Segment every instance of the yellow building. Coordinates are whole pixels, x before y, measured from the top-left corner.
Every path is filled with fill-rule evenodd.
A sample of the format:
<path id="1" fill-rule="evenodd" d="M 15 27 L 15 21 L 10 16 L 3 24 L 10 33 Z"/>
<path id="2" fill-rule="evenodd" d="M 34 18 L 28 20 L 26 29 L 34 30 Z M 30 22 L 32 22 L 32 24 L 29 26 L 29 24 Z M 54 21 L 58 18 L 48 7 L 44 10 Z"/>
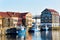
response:
<path id="1" fill-rule="evenodd" d="M 17 27 L 18 17 L 12 17 L 13 22 L 12 26 L 15 27 Z"/>
<path id="2" fill-rule="evenodd" d="M 52 27 L 59 27 L 59 13 L 57 12 L 51 12 L 52 14 Z"/>
<path id="3" fill-rule="evenodd" d="M 26 14 L 26 23 L 27 27 L 32 27 L 32 22 L 33 22 L 32 18 L 32 14 L 31 13 L 27 13 L 29 14 Z"/>
<path id="4" fill-rule="evenodd" d="M 2 28 L 2 16 L 0 16 L 0 28 Z"/>

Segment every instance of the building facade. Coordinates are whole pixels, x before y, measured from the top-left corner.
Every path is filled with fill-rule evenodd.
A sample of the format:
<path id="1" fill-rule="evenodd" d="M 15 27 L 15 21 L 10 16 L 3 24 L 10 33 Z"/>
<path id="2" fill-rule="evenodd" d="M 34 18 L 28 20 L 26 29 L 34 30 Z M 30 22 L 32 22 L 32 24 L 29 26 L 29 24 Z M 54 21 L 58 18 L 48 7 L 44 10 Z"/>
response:
<path id="1" fill-rule="evenodd" d="M 47 25 L 49 27 L 59 27 L 59 13 L 56 11 L 52 9 L 47 9 L 47 8 L 40 13 L 42 13 L 41 16 L 41 24 L 42 26 L 46 26 Z"/>
<path id="2" fill-rule="evenodd" d="M 26 16 L 26 23 L 27 27 L 32 27 L 32 22 L 33 22 L 32 18 L 32 14 L 30 13 L 29 12 Z"/>
<path id="3" fill-rule="evenodd" d="M 27 12 L 26 13 L 19 13 L 19 12 L 0 12 L 0 28 L 5 28 L 6 27 L 6 28 L 13 28 L 14 27 L 20 26 L 21 24 L 25 26 L 27 25 L 27 27 L 32 27 L 32 25 L 31 24 L 32 24 L 32 14 Z M 31 22 L 31 23 L 28 25 L 28 22 Z M 28 22 L 27 22 L 28 19 Z M 29 18 L 31 18 L 29 19 Z M 29 21 L 29 20 L 31 20 Z"/>
<path id="4" fill-rule="evenodd" d="M 46 25 L 50 27 L 52 27 L 52 15 L 50 11 L 47 10 L 49 9 L 44 9 L 46 10 L 42 11 L 41 18 L 41 26 L 46 26 Z"/>
<path id="5" fill-rule="evenodd" d="M 32 14 L 28 12 L 24 13 L 21 13 L 21 16 L 20 16 L 22 19 L 22 23 L 23 25 L 28 27 L 32 27 Z"/>
<path id="6" fill-rule="evenodd" d="M 59 27 L 59 13 L 57 12 L 51 12 L 52 14 L 52 27 Z"/>
<path id="7" fill-rule="evenodd" d="M 60 15 L 59 17 L 59 27 L 60 25 Z"/>

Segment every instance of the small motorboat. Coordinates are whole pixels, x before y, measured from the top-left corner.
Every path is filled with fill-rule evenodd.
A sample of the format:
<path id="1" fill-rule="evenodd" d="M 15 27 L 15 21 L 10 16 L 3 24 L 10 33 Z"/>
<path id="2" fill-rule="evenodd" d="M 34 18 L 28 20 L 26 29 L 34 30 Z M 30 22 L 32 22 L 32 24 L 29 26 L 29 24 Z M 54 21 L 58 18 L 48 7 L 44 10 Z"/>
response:
<path id="1" fill-rule="evenodd" d="M 36 32 L 40 31 L 40 29 L 35 23 L 33 27 L 29 29 L 29 32 Z"/>
<path id="2" fill-rule="evenodd" d="M 26 33 L 26 30 L 24 26 L 20 25 L 17 30 L 18 35 L 22 33 Z"/>
<path id="3" fill-rule="evenodd" d="M 8 29 L 7 29 L 5 33 L 7 34 L 5 35 L 13 35 L 13 34 L 17 35 L 16 31 L 18 30 L 15 28 L 10 28 Z"/>
<path id="4" fill-rule="evenodd" d="M 5 33 L 7 34 L 5 35 L 10 35 L 11 33 L 11 35 L 15 34 L 15 35 L 19 34 L 23 32 L 24 32 L 25 34 L 26 30 L 24 26 L 19 26 L 21 27 L 17 26 L 16 28 L 11 28 L 7 29 Z"/>
<path id="5" fill-rule="evenodd" d="M 46 25 L 41 27 L 41 31 L 46 31 L 50 28 L 46 27 L 48 26 Z"/>

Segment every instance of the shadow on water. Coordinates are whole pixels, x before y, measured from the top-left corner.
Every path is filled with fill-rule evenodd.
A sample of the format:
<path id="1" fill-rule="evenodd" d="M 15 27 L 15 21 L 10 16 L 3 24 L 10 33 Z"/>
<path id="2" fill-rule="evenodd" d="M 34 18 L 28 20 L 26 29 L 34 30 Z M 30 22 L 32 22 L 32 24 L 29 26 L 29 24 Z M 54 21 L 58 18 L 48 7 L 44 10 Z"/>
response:
<path id="1" fill-rule="evenodd" d="M 6 39 L 9 40 L 25 40 L 25 35 L 6 35 Z"/>

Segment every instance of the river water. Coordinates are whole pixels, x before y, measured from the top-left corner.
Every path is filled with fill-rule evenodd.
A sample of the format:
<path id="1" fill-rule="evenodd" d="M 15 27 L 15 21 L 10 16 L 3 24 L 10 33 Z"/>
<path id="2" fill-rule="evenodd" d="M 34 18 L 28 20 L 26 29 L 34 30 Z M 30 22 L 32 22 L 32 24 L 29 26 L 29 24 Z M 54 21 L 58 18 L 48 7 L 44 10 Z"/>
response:
<path id="1" fill-rule="evenodd" d="M 13 35 L 15 34 L 11 35 L 0 35 L 0 40 L 60 40 L 60 31 L 43 31 L 39 32 L 29 33 L 23 34 L 23 33 L 20 35 Z"/>

